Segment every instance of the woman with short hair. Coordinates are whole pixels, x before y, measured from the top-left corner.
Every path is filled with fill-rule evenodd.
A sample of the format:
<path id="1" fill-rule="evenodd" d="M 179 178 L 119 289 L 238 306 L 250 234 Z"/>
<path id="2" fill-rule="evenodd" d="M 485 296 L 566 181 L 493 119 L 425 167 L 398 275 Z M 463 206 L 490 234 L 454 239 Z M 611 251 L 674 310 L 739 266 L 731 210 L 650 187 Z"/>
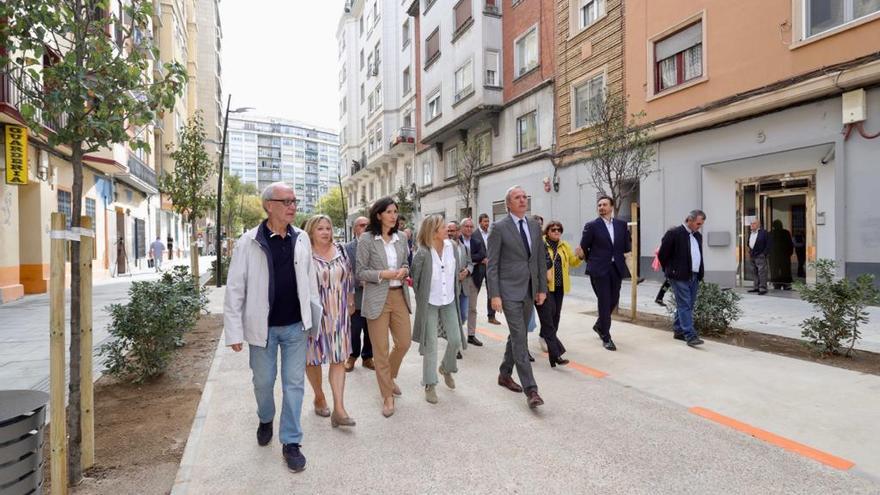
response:
<path id="1" fill-rule="evenodd" d="M 389 196 L 376 201 L 370 209 L 368 230 L 360 237 L 357 249 L 357 275 L 364 285 L 361 313 L 367 319 L 368 330 L 373 348 L 373 356 L 376 375 L 383 402 L 382 414 L 387 418 L 395 413 L 394 397 L 402 394 L 395 381 L 403 359 L 411 344 L 411 336 L 409 288 L 405 281 L 409 274 L 408 254 L 409 250 L 406 239 L 397 234 L 398 211 L 396 202 Z M 395 346 L 389 351 L 389 333 Z"/>
<path id="2" fill-rule="evenodd" d="M 544 304 L 538 307 L 541 324 L 540 336 L 546 341 L 551 367 L 568 364 L 570 361 L 561 357 L 567 351 L 557 335 L 559 325 L 564 294 L 570 290 L 570 268 L 579 266 L 582 262 L 580 258 L 566 241 L 562 240 L 563 226 L 560 221 L 552 220 L 544 226 L 544 243 L 549 261 L 547 277 L 548 291 Z"/>

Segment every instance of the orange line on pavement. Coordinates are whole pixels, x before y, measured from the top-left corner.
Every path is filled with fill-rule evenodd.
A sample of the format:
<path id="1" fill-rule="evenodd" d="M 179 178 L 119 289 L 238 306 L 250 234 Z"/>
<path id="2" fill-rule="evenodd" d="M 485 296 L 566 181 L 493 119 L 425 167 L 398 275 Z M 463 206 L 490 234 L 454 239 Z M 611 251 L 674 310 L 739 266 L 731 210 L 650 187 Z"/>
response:
<path id="1" fill-rule="evenodd" d="M 752 426 L 701 407 L 693 407 L 688 410 L 694 414 L 745 433 L 749 435 L 782 448 L 809 458 L 836 469 L 843 470 L 848 470 L 854 466 L 853 462 L 832 455 Z"/>
<path id="2" fill-rule="evenodd" d="M 597 378 L 603 378 L 608 376 L 608 373 L 594 369 L 571 360 L 567 366 L 584 374 Z M 497 341 L 502 342 L 507 340 L 507 338 L 485 329 L 481 328 L 477 328 L 476 331 L 482 335 Z M 548 353 L 543 353 L 544 358 L 548 356 Z"/>

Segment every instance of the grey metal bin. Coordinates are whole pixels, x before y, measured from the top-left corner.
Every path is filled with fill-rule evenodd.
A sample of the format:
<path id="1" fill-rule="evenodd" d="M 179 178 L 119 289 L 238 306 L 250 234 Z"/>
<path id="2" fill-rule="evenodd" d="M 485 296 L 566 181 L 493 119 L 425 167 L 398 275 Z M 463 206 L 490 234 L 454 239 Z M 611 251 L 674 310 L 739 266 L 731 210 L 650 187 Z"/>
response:
<path id="1" fill-rule="evenodd" d="M 50 396 L 44 392 L 28 390 L 0 391 L 0 495 L 22 495 L 42 493 L 43 481 L 43 443 L 47 405 Z"/>

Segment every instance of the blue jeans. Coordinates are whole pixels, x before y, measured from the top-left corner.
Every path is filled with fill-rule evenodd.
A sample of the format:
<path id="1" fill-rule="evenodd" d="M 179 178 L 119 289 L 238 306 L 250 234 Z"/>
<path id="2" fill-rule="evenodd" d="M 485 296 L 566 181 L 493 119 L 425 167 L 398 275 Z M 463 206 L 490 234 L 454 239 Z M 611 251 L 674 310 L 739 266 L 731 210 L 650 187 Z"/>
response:
<path id="1" fill-rule="evenodd" d="M 692 275 L 689 281 L 669 280 L 675 295 L 676 312 L 673 327 L 675 334 L 683 334 L 686 340 L 698 336 L 694 326 L 693 317 L 693 313 L 697 298 L 699 286 L 698 275 Z"/>
<path id="2" fill-rule="evenodd" d="M 308 333 L 304 331 L 302 322 L 286 326 L 269 326 L 266 348 L 249 345 L 249 360 L 253 375 L 254 394 L 256 398 L 258 418 L 261 423 L 273 422 L 275 414 L 274 389 L 277 372 L 277 359 L 279 348 L 281 355 L 282 407 L 280 419 L 280 431 L 279 438 L 282 444 L 300 444 L 303 436 L 300 421 L 304 390 L 304 375 L 306 363 L 306 350 Z"/>

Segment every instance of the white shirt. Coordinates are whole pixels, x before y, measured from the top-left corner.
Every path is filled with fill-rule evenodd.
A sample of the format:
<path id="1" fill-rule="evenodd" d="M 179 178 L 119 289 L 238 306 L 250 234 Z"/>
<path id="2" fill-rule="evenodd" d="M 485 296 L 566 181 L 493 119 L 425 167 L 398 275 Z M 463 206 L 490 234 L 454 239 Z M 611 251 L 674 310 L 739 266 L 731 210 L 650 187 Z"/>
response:
<path id="1" fill-rule="evenodd" d="M 686 224 L 683 224 L 685 228 L 689 233 L 690 245 L 691 256 L 692 262 L 692 274 L 698 274 L 700 269 L 701 261 L 701 255 L 698 242 L 693 234 L 694 234 L 687 226 Z"/>
<path id="2" fill-rule="evenodd" d="M 615 235 L 614 234 L 613 219 L 607 219 L 607 221 L 604 217 L 600 217 L 603 221 L 609 234 L 611 241 L 613 247 L 614 243 L 614 239 Z M 614 258 L 612 254 L 612 258 L 611 261 L 614 262 Z"/>
<path id="3" fill-rule="evenodd" d="M 756 231 L 751 231 L 749 238 L 749 245 L 750 249 L 753 249 L 756 243 L 758 232 Z"/>
<path id="4" fill-rule="evenodd" d="M 432 248 L 430 250 L 432 258 L 432 273 L 429 297 L 429 304 L 436 306 L 444 306 L 454 301 L 454 293 L 456 270 L 456 265 L 453 245 L 452 241 L 444 240 L 442 255 L 442 259 L 437 253 L 436 249 Z"/>
<path id="5" fill-rule="evenodd" d="M 520 220 L 523 221 L 522 225 L 525 232 L 530 251 L 532 247 L 532 243 L 528 222 L 525 218 L 526 217 L 520 218 L 512 213 L 510 213 L 510 217 L 512 218 L 516 228 L 518 232 L 520 228 Z"/>
<path id="6" fill-rule="evenodd" d="M 386 242 L 382 236 L 380 235 L 375 236 L 375 238 L 383 241 L 385 251 L 389 270 L 398 270 L 399 268 L 396 248 L 394 244 L 400 240 L 396 233 L 392 234 L 390 242 Z M 401 287 L 402 285 L 401 280 L 389 280 L 389 287 Z M 379 280 L 381 282 L 381 275 Z"/>
<path id="7" fill-rule="evenodd" d="M 481 230 L 483 229 L 479 229 L 480 235 L 482 236 L 484 243 L 484 245 L 488 247 L 488 241 L 489 235 L 488 230 L 486 231 Z"/>

